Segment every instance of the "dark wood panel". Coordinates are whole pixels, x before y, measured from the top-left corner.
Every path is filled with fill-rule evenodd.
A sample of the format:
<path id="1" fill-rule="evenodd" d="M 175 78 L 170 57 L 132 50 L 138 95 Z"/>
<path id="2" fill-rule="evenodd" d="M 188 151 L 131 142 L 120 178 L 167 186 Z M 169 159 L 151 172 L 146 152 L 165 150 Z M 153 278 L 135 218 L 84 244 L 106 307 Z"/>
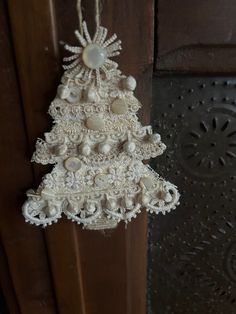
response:
<path id="1" fill-rule="evenodd" d="M 104 233 L 83 230 L 76 228 L 80 251 L 82 271 L 82 284 L 84 288 L 84 296 L 86 312 L 91 314 L 110 313 L 118 314 L 123 313 L 145 313 L 146 295 L 145 291 L 146 281 L 146 215 L 144 214 L 126 228 L 122 225 L 116 230 Z M 137 77 L 138 83 L 137 95 L 143 103 L 143 109 L 141 113 L 142 120 L 146 123 L 149 119 L 149 114 L 151 91 L 152 62 L 153 58 L 152 52 L 153 44 L 152 35 L 153 9 L 151 1 L 121 1 L 117 2 L 103 1 L 102 18 L 102 25 L 109 28 L 109 34 L 115 32 L 122 41 L 123 52 L 117 60 L 125 74 L 131 74 Z M 78 27 L 78 20 L 74 5 L 69 6 L 62 1 L 56 7 L 58 11 L 58 19 L 65 22 L 58 25 L 58 36 L 61 41 L 75 44 L 74 29 Z M 82 1 L 84 17 L 88 22 L 90 31 L 94 30 L 94 6 L 92 1 Z M 126 23 L 120 23 L 124 12 L 126 12 Z M 141 43 L 140 38 L 146 38 L 146 41 Z M 61 49 L 61 55 L 66 53 Z M 66 29 L 64 24 L 69 25 Z"/>
<path id="2" fill-rule="evenodd" d="M 17 58 L 17 63 L 21 85 L 22 95 L 28 135 L 31 146 L 31 151 L 34 151 L 34 144 L 38 136 L 50 129 L 49 119 L 47 112 L 50 102 L 54 98 L 59 81 L 60 69 L 60 60 L 58 52 L 58 45 L 57 28 L 55 16 L 55 5 L 53 1 L 25 1 L 24 4 L 20 3 L 14 3 L 11 8 L 13 12 L 11 16 L 13 27 L 15 30 L 14 41 Z M 77 313 L 85 313 L 81 277 L 79 250 L 74 230 L 75 226 L 70 222 L 65 220 L 57 224 L 46 230 L 45 234 L 47 241 L 47 246 L 51 267 L 51 274 L 59 311 L 62 314 Z M 37 182 L 39 183 L 43 174 L 50 170 L 49 167 L 42 167 L 34 164 L 33 167 Z M 37 41 L 32 46 L 28 44 L 28 38 L 37 38 Z M 74 11 L 74 17 L 76 14 L 75 7 L 71 1 Z M 64 21 L 58 16 L 59 24 Z"/>
<path id="3" fill-rule="evenodd" d="M 2 295 L 2 297 L 7 305 L 8 306 L 3 306 L 8 308 L 8 312 L 11 313 L 16 314 L 20 314 L 20 311 L 16 296 L 9 269 L 6 256 L 4 252 L 3 246 L 4 245 L 0 244 L 0 283 Z M 1 305 L 0 307 L 0 314 L 1 312 Z"/>
<path id="4" fill-rule="evenodd" d="M 1 172 L 1 195 L 0 224 L 1 240 L 5 255 L 1 255 L 1 274 L 3 271 L 5 275 L 1 277 L 1 285 L 7 301 L 11 298 L 12 299 L 8 306 L 13 314 L 17 313 L 17 305 L 18 303 L 20 313 L 30 314 L 35 313 L 55 313 L 55 306 L 54 299 L 50 282 L 50 275 L 45 247 L 44 239 L 42 231 L 25 224 L 21 214 L 21 205 L 25 196 L 25 190 L 33 184 L 33 177 L 31 167 L 29 163 L 28 146 L 24 125 L 24 121 L 22 112 L 16 73 L 14 63 L 14 55 L 10 40 L 11 36 L 9 30 L 7 18 L 8 14 L 4 1 L 0 1 L 0 13 L 1 51 L 0 56 L 1 78 L 0 94 L 1 112 L 1 122 L 0 126 L 2 135 L 0 144 L 1 150 L 1 160 L 0 164 Z M 2 269 L 7 264 L 8 269 Z M 12 300 L 15 295 L 16 300 Z"/>
<path id="5" fill-rule="evenodd" d="M 9 313 L 6 307 L 5 301 L 1 290 L 0 293 L 0 312 L 3 314 L 9 314 Z"/>
<path id="6" fill-rule="evenodd" d="M 204 1 L 205 0 L 194 1 L 182 0 L 184 1 L 172 0 L 159 0 L 157 3 L 157 34 L 156 43 L 157 47 L 156 66 L 158 70 L 199 72 L 236 72 L 236 64 L 235 60 L 236 46 L 236 35 L 235 31 L 236 27 L 235 17 L 236 11 L 236 4 L 234 0 L 222 0 L 216 1 L 212 0 Z"/>
<path id="7" fill-rule="evenodd" d="M 37 138 L 50 129 L 50 121 L 47 112 L 50 102 L 54 98 L 59 78 L 60 60 L 59 62 L 57 31 L 53 1 L 26 1 L 22 2 L 10 1 L 9 5 L 14 44 L 21 88 L 23 106 L 25 115 L 27 132 L 30 144 L 30 151 L 32 152 Z M 53 283 L 53 291 L 55 294 L 59 311 L 62 314 L 75 313 L 84 313 L 83 308 L 83 300 L 81 297 L 80 276 L 78 267 L 79 263 L 78 258 L 76 253 L 77 249 L 73 230 L 74 226 L 66 220 L 46 230 L 45 235 L 47 244 L 44 249 L 47 249 L 51 267 L 51 273 L 47 275 L 47 279 L 52 279 Z M 43 167 L 33 163 L 33 168 L 37 184 L 40 183 L 42 175 L 50 170 L 50 167 Z M 33 186 L 31 182 L 28 188 Z M 38 230 L 35 226 L 31 228 Z M 25 228 L 29 228 L 26 223 Z M 30 157 L 27 162 L 30 163 Z M 33 44 L 29 44 L 30 40 Z"/>
<path id="8" fill-rule="evenodd" d="M 219 47 L 199 47 L 185 47 L 178 50 L 169 53 L 163 57 L 157 58 L 156 69 L 161 72 L 162 71 L 169 71 L 181 73 L 181 72 L 186 73 L 199 74 L 201 73 L 206 74 L 229 73 L 233 74 L 236 73 L 236 48 L 232 47 L 223 48 Z"/>
<path id="9" fill-rule="evenodd" d="M 32 1 L 26 0 L 19 1 L 13 0 L 8 1 L 12 33 L 13 40 L 19 78 L 26 121 L 26 125 L 29 136 L 30 148 L 31 154 L 34 150 L 34 145 L 37 138 L 49 128 L 49 117 L 47 113 L 49 102 L 55 94 L 57 83 L 59 79 L 58 72 L 58 46 L 56 34 L 55 19 L 53 5 L 53 0 Z"/>
<path id="10" fill-rule="evenodd" d="M 146 213 L 140 216 L 125 229 L 125 225 L 120 225 L 118 229 L 111 232 L 102 233 L 82 230 L 79 226 L 63 219 L 57 224 L 46 229 L 47 246 L 51 267 L 54 289 L 60 314 L 81 313 L 95 314 L 145 313 L 146 285 Z M 25 116 L 27 132 L 30 144 L 30 151 L 33 151 L 36 138 L 51 127 L 46 113 L 50 102 L 55 95 L 60 73 L 60 60 L 65 53 L 61 46 L 58 53 L 58 41 L 75 43 L 74 30 L 78 24 L 78 20 L 75 8 L 76 1 L 30 1 L 24 0 L 20 3 L 10 0 L 9 5 L 13 37 Z M 109 27 L 109 34 L 116 32 L 123 42 L 124 51 L 119 60 L 122 70 L 127 74 L 134 74 L 138 80 L 137 94 L 144 106 L 141 112 L 142 119 L 146 123 L 149 119 L 150 98 L 152 67 L 152 47 L 153 43 L 152 36 L 153 10 L 152 1 L 121 1 L 117 2 L 103 1 L 103 8 L 102 13 L 103 25 Z M 94 21 L 94 10 L 92 1 L 82 1 L 86 19 L 93 29 Z M 42 174 L 48 171 L 47 167 L 40 167 L 34 164 L 33 168 L 37 182 L 40 182 Z M 27 226 L 31 232 L 39 232 L 37 228 Z M 120 23 L 125 11 L 126 19 L 125 23 Z M 147 39 L 142 43 L 141 38 Z M 34 254 L 42 254 L 38 251 Z"/>
<path id="11" fill-rule="evenodd" d="M 46 230 L 47 245 L 50 259 L 54 285 L 59 311 L 60 314 L 87 314 L 84 297 L 86 287 L 84 286 L 83 279 L 83 270 L 81 266 L 81 260 L 80 243 L 79 243 L 76 235 L 78 226 L 65 219 L 64 219 Z"/>

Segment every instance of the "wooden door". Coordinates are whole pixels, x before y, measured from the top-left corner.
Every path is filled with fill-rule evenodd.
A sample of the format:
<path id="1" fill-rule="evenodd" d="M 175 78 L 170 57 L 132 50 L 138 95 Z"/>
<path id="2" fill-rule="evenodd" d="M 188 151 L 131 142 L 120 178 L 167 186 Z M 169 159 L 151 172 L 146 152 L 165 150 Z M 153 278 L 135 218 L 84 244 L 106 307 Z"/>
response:
<path id="1" fill-rule="evenodd" d="M 64 219 L 45 230 L 26 224 L 21 214 L 21 206 L 25 198 L 25 192 L 28 188 L 37 187 L 43 175 L 50 169 L 30 163 L 36 139 L 45 131 L 50 130 L 52 122 L 47 114 L 48 105 L 55 95 L 57 86 L 60 81 L 62 59 L 64 52 L 60 43 L 64 42 L 75 43 L 74 32 L 78 25 L 75 0 L 40 0 L 0 0 L 0 36 L 1 94 L 1 182 L 0 234 L 1 238 L 0 271 L 1 290 L 4 297 L 8 313 L 13 314 L 51 314 L 55 313 L 66 314 L 132 314 L 143 314 L 146 310 L 146 213 L 142 214 L 126 228 L 121 224 L 116 230 L 103 232 L 84 231 L 78 226 Z M 149 116 L 152 67 L 153 55 L 152 51 L 153 2 L 148 0 L 102 1 L 102 24 L 108 28 L 110 33 L 116 32 L 123 43 L 123 52 L 119 60 L 121 70 L 136 77 L 138 82 L 137 95 L 143 105 L 140 117 L 144 123 L 148 122 Z M 84 15 L 91 29 L 94 27 L 94 1 L 82 0 Z"/>
<path id="2" fill-rule="evenodd" d="M 165 154 L 153 162 L 155 170 L 178 186 L 182 195 L 179 207 L 167 216 L 150 216 L 149 233 L 148 296 L 148 314 L 184 314 L 195 313 L 236 314 L 236 231 L 236 201 L 235 197 L 236 185 L 236 79 L 235 75 L 236 65 L 236 24 L 235 20 L 236 4 L 233 0 L 211 1 L 200 0 L 196 1 L 158 0 L 156 10 L 156 35 L 155 76 L 153 82 L 153 101 L 152 122 L 156 130 L 162 134 L 163 141 L 168 145 Z"/>

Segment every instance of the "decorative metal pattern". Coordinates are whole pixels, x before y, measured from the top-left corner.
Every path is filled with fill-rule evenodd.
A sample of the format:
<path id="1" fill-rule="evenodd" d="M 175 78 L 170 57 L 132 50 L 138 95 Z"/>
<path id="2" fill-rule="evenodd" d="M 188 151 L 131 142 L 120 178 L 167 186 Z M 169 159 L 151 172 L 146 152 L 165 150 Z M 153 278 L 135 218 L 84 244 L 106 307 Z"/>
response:
<path id="1" fill-rule="evenodd" d="M 151 216 L 149 222 L 148 314 L 208 313 L 221 314 L 236 314 L 236 201 L 235 197 L 236 185 L 236 78 L 165 77 L 154 79 L 154 89 L 153 124 L 157 132 L 162 134 L 163 140 L 167 145 L 167 150 L 165 154 L 154 161 L 152 165 L 160 174 L 175 182 L 180 188 L 182 199 L 180 209 L 165 216 Z"/>

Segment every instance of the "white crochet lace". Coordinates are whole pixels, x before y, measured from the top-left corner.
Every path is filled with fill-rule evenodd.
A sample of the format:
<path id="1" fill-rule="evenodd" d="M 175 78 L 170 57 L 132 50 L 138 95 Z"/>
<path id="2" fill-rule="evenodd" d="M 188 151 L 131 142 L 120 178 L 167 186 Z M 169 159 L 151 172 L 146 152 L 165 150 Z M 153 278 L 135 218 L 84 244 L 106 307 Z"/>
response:
<path id="1" fill-rule="evenodd" d="M 178 204 L 179 194 L 176 187 L 163 179 L 148 166 L 143 164 L 142 160 L 152 158 L 162 154 L 166 147 L 162 142 L 159 134 L 152 134 L 151 126 L 142 126 L 136 115 L 141 105 L 133 94 L 136 84 L 135 78 L 124 76 L 118 69 L 118 65 L 108 58 L 118 55 L 120 48 L 120 41 L 116 42 L 116 34 L 106 41 L 107 29 L 99 27 L 93 39 L 89 36 L 85 22 L 83 23 L 85 38 L 77 31 L 76 35 L 80 42 L 82 47 L 72 47 L 67 45 L 66 49 L 74 54 L 70 57 L 65 58 L 65 62 L 73 62 L 63 67 L 66 69 L 56 96 L 49 108 L 49 113 L 55 121 L 51 132 L 45 133 L 45 140 L 38 139 L 32 161 L 43 164 L 56 164 L 50 174 L 46 174 L 36 192 L 30 189 L 27 193 L 28 198 L 23 207 L 23 215 L 28 222 L 38 225 L 46 226 L 58 221 L 63 212 L 70 219 L 91 229 L 113 228 L 121 220 L 128 222 L 144 208 L 151 212 L 166 214 Z M 94 69 L 85 65 L 83 58 L 83 51 L 90 45 L 95 45 L 95 59 L 91 58 L 91 62 L 103 62 L 103 66 Z"/>

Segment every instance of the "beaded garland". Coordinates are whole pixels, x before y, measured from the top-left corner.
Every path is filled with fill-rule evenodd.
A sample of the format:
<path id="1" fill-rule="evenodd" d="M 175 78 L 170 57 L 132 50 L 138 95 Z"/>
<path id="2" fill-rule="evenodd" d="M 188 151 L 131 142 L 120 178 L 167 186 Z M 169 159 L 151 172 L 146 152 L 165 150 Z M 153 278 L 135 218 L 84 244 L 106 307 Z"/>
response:
<path id="1" fill-rule="evenodd" d="M 45 134 L 45 140 L 38 139 L 32 161 L 43 164 L 55 164 L 51 173 L 45 175 L 37 191 L 29 190 L 27 194 L 28 198 L 23 206 L 23 214 L 26 221 L 32 224 L 46 226 L 56 222 L 63 213 L 70 219 L 90 229 L 100 229 L 113 228 L 121 221 L 129 222 L 133 218 L 144 208 L 151 213 L 165 213 L 175 208 L 179 201 L 179 194 L 175 186 L 162 178 L 148 166 L 143 164 L 142 160 L 152 158 L 162 154 L 166 147 L 162 142 L 159 134 L 153 134 L 151 126 L 142 126 L 136 115 L 141 105 L 134 95 L 136 80 L 131 76 L 124 76 L 118 68 L 118 64 L 109 58 L 119 55 L 121 48 L 121 41 L 116 41 L 117 37 L 115 34 L 106 40 L 108 29 L 98 26 L 93 39 L 89 34 L 86 23 L 83 22 L 83 33 L 75 30 L 75 34 L 81 46 L 74 46 L 66 45 L 65 49 L 73 54 L 63 59 L 67 64 L 63 66 L 65 71 L 55 97 L 49 108 L 49 113 L 54 120 L 54 125 L 51 131 Z"/>

